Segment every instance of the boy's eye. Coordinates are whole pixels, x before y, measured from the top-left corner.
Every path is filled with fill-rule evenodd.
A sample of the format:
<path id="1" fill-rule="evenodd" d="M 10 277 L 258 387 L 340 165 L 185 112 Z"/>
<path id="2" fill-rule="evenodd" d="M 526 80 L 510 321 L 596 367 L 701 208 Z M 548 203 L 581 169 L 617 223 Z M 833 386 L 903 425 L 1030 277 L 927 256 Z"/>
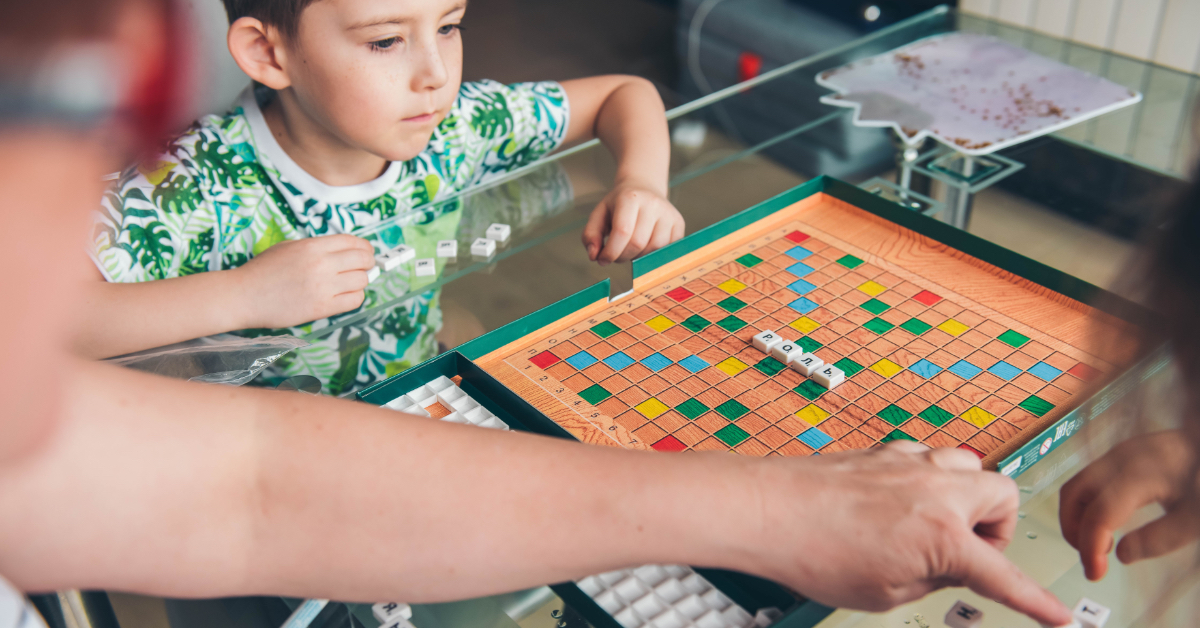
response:
<path id="1" fill-rule="evenodd" d="M 400 40 L 397 36 L 370 42 L 368 44 L 373 50 L 382 51 L 391 48 Z"/>
<path id="2" fill-rule="evenodd" d="M 459 24 L 447 24 L 439 29 L 438 32 L 441 35 L 448 35 L 452 33 L 456 30 L 462 30 L 463 27 Z"/>

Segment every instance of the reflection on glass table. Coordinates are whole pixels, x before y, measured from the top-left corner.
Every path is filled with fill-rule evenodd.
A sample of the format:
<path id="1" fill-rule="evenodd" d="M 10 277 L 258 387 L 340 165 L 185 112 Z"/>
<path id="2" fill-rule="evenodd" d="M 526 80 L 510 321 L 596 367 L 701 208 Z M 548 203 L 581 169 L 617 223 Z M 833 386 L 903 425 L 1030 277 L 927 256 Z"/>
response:
<path id="1" fill-rule="evenodd" d="M 895 147 L 885 131 L 852 128 L 844 110 L 818 105 L 812 86 L 818 73 L 931 35 L 958 30 L 986 33 L 1106 77 L 1146 95 L 1144 102 L 999 156 L 1026 167 L 1006 180 L 1012 188 L 977 190 L 973 220 L 959 222 L 966 229 L 1033 258 L 1098 283 L 1107 283 L 1130 243 L 1112 236 L 1104 220 L 1135 220 L 1129 207 L 1108 208 L 1110 214 L 1088 222 L 1043 207 L 1072 189 L 1072 180 L 1097 176 L 1097 169 L 1116 168 L 1165 185 L 1179 177 L 1190 148 L 1186 141 L 1187 101 L 1198 91 L 1195 77 L 940 8 L 853 42 L 766 72 L 748 83 L 719 90 L 669 112 L 675 142 L 671 172 L 671 200 L 686 215 L 689 233 L 776 195 L 836 166 L 841 176 L 895 200 L 911 189 L 922 210 L 936 213 L 947 194 L 935 177 L 896 169 L 910 156 Z M 367 385 L 608 278 L 628 285 L 629 265 L 598 266 L 588 260 L 579 239 L 582 225 L 612 179 L 614 164 L 603 149 L 593 143 L 574 148 L 457 198 L 410 212 L 360 234 L 386 248 L 398 243 L 458 239 L 460 252 L 492 222 L 512 225 L 513 238 L 490 259 L 439 261 L 434 277 L 418 277 L 403 268 L 375 283 L 365 306 L 304 337 L 315 347 L 295 354 L 268 382 L 296 375 L 318 376 L 328 391 L 341 393 Z M 1109 627 L 1136 625 L 1153 606 L 1165 604 L 1159 596 L 1191 563 L 1186 552 L 1140 565 L 1116 568 L 1103 584 L 1085 584 L 1076 557 L 1058 533 L 1055 511 L 1060 483 L 1111 445 L 1105 433 L 1124 424 L 1128 408 L 1115 407 L 1093 423 L 1093 430 L 1058 450 L 1020 480 L 1025 513 L 1008 556 L 1071 604 L 1084 593 L 1115 608 Z M 542 589 L 448 604 L 414 605 L 413 623 L 420 628 L 469 625 L 574 626 L 583 620 L 550 589 Z M 1032 626 L 1029 622 L 963 591 L 946 591 L 881 617 L 839 611 L 824 621 L 824 626 L 939 625 L 946 610 L 959 598 L 986 611 L 987 625 Z M 363 339 L 380 329 L 403 333 L 422 317 L 432 327 L 429 334 L 415 334 L 405 355 L 371 355 Z M 800 85 L 810 101 L 797 104 L 798 116 L 781 124 L 778 111 L 788 108 Z M 909 160 L 933 172 L 943 155 L 926 150 Z M 369 605 L 347 605 L 359 623 L 375 626 Z M 1047 166 L 1064 153 L 1076 156 L 1069 171 Z M 1097 253 L 1071 248 L 1097 249 L 1110 261 L 1092 263 Z M 904 176 L 904 185 L 883 185 Z M 369 362 L 370 369 L 344 367 Z"/>

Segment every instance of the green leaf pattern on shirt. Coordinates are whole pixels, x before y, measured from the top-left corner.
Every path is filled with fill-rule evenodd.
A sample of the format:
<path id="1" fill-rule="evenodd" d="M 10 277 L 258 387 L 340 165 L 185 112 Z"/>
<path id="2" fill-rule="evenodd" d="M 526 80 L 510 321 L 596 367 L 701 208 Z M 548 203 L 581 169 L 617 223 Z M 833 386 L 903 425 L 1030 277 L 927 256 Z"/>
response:
<path id="1" fill-rule="evenodd" d="M 92 255 L 110 281 L 141 282 L 238 267 L 278 242 L 335 233 L 369 233 L 381 249 L 408 242 L 424 257 L 432 257 L 437 239 L 454 238 L 463 217 L 463 203 L 449 197 L 535 160 L 561 145 L 568 121 L 568 104 L 561 86 L 552 82 L 506 85 L 485 81 L 464 84 L 451 111 L 436 129 L 426 150 L 402 165 L 400 178 L 378 197 L 359 203 L 334 203 L 314 196 L 281 174 L 259 147 L 241 106 L 223 116 L 206 116 L 194 124 L 155 159 L 127 169 L 104 197 L 93 230 Z M 437 291 L 427 291 L 364 321 L 343 327 L 275 363 L 270 378 L 302 373 L 319 377 L 333 394 L 367 385 L 436 354 L 436 334 L 441 324 Z M 415 289 L 406 275 L 390 273 L 369 288 L 365 308 L 399 298 Z M 244 330 L 243 335 L 288 333 L 301 336 L 327 328 L 357 311 L 283 330 Z"/>

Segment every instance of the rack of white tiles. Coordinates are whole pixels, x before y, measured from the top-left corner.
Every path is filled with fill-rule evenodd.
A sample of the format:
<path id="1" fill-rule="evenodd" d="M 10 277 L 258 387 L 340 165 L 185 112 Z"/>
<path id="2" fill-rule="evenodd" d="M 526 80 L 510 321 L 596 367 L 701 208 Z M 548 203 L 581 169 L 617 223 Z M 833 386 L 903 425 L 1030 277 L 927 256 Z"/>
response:
<path id="1" fill-rule="evenodd" d="M 447 412 L 440 420 L 455 423 L 469 424 L 492 429 L 509 430 L 509 425 L 496 416 L 462 389 L 451 378 L 441 376 L 436 379 L 409 392 L 387 403 L 384 407 L 405 413 L 429 417 L 434 416 L 428 409 L 437 404 Z"/>
<path id="2" fill-rule="evenodd" d="M 676 565 L 648 565 L 640 567 L 620 570 L 586 577 L 577 582 L 578 587 L 625 628 L 747 628 L 769 624 L 770 612 L 760 612 L 758 617 L 750 614 L 690 567 Z"/>

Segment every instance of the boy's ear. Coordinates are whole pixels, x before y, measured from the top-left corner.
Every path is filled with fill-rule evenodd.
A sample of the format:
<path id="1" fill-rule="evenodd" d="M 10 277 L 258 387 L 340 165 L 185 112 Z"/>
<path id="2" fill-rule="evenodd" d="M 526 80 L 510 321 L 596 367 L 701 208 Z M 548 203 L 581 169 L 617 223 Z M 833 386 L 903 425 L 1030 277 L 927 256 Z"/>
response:
<path id="1" fill-rule="evenodd" d="M 279 90 L 290 86 L 290 79 L 286 73 L 287 61 L 286 52 L 279 29 L 264 25 L 260 20 L 243 16 L 230 25 L 227 37 L 227 45 L 236 63 L 251 79 L 272 89 Z"/>

